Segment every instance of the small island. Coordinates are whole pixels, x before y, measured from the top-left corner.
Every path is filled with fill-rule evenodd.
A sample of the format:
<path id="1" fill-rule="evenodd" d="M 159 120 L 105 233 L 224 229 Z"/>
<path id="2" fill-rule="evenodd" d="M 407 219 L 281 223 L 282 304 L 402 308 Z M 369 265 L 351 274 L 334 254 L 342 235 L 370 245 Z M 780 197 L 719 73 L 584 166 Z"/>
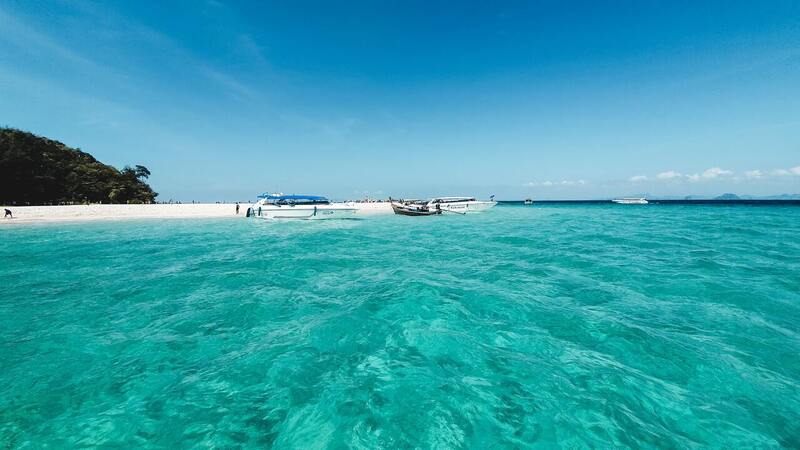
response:
<path id="1" fill-rule="evenodd" d="M 0 205 L 47 205 L 101 203 L 128 204 L 145 204 L 154 202 L 158 194 L 144 181 L 150 176 L 150 172 L 144 165 L 126 166 L 121 170 L 98 161 L 90 154 L 67 146 L 63 143 L 13 128 L 0 128 Z"/>
<path id="2" fill-rule="evenodd" d="M 723 200 L 728 201 L 741 200 L 741 199 L 738 195 L 731 193 L 725 193 L 721 195 L 714 198 L 714 200 Z"/>

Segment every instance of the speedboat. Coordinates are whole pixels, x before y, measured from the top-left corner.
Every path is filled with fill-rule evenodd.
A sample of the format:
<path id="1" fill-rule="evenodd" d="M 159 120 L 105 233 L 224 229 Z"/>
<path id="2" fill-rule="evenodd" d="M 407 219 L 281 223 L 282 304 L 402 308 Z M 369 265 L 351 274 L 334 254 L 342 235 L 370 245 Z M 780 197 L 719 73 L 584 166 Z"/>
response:
<path id="1" fill-rule="evenodd" d="M 529 198 L 528 198 L 524 200 L 524 204 L 527 205 L 531 205 L 533 204 L 533 200 Z"/>
<path id="2" fill-rule="evenodd" d="M 427 204 L 428 209 L 459 213 L 464 214 L 468 212 L 478 212 L 485 211 L 493 207 L 498 203 L 494 199 L 493 195 L 489 201 L 480 201 L 473 197 L 440 197 L 431 199 Z"/>
<path id="3" fill-rule="evenodd" d="M 628 197 L 630 198 L 623 198 L 613 199 L 612 202 L 618 204 L 646 204 L 650 203 L 645 199 L 647 198 L 632 198 Z"/>
<path id="4" fill-rule="evenodd" d="M 258 196 L 259 200 L 248 209 L 246 216 L 265 219 L 305 219 L 309 220 L 328 219 L 337 219 L 356 218 L 357 208 L 351 204 L 331 202 L 326 197 L 305 195 L 262 194 Z"/>

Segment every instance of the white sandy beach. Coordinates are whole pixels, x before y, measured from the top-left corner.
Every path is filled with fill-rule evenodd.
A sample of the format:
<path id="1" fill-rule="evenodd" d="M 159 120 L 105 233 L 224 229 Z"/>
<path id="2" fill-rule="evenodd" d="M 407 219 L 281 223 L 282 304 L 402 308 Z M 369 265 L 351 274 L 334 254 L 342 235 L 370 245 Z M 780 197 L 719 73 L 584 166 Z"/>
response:
<path id="1" fill-rule="evenodd" d="M 103 204 L 52 206 L 0 206 L 11 210 L 14 218 L 0 220 L 0 224 L 55 222 L 83 221 L 96 220 L 197 218 L 244 218 L 247 209 L 250 205 L 241 203 L 239 215 L 235 215 L 235 204 L 213 204 Z M 392 214 L 391 205 L 385 201 L 380 203 L 353 203 L 358 207 L 360 215 Z"/>

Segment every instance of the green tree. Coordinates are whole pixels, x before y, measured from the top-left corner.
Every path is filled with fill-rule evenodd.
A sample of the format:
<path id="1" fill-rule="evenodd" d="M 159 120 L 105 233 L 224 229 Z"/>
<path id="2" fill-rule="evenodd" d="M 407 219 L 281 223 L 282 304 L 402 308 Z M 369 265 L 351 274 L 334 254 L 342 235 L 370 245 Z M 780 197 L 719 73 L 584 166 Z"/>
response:
<path id="1" fill-rule="evenodd" d="M 98 161 L 88 153 L 68 147 L 63 143 L 11 128 L 0 128 L 0 204 L 44 204 L 100 202 L 109 203 L 153 203 L 157 195 L 145 181 L 152 174 L 145 166 L 137 165 L 133 168 L 126 166 L 122 171 Z"/>
<path id="2" fill-rule="evenodd" d="M 139 180 L 150 178 L 148 177 L 152 174 L 151 173 L 145 166 L 140 165 L 136 165 L 135 168 L 135 172 L 136 178 L 141 179 Z"/>

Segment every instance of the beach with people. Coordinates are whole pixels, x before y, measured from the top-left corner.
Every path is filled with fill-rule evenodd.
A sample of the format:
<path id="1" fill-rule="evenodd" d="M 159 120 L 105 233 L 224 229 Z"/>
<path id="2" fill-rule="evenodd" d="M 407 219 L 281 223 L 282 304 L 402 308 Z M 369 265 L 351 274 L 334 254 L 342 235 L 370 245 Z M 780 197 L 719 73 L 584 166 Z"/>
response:
<path id="1" fill-rule="evenodd" d="M 237 216 L 236 203 L 160 203 L 158 204 L 100 204 L 78 205 L 14 206 L 0 206 L 12 212 L 13 218 L 8 214 L 4 220 L 0 220 L 0 226 L 13 224 L 110 220 L 139 219 L 177 219 L 200 218 L 243 218 L 244 214 L 241 210 Z M 387 202 L 352 202 L 359 215 L 369 215 L 392 214 L 391 205 Z M 240 202 L 241 208 L 247 209 L 248 203 Z"/>

